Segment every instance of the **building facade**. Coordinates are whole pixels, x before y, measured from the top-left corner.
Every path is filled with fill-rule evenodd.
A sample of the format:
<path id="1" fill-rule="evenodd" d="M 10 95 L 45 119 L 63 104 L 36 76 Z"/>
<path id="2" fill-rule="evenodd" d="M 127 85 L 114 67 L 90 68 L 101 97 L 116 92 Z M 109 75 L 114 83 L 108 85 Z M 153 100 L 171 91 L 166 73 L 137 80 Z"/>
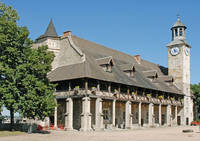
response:
<path id="1" fill-rule="evenodd" d="M 44 35 L 40 36 L 32 47 L 36 48 L 42 45 L 48 45 L 48 49 L 54 52 L 55 56 L 52 66 L 52 71 L 47 75 L 51 82 L 58 84 L 55 93 L 55 100 L 58 106 L 55 109 L 55 114 L 51 121 L 55 128 L 63 127 L 67 130 L 76 130 L 85 131 L 109 129 L 120 128 L 125 129 L 130 129 L 144 126 L 145 127 L 168 126 L 185 125 L 189 123 L 193 118 L 192 108 L 193 104 L 190 92 L 190 46 L 186 43 L 185 32 L 186 27 L 178 19 L 172 28 L 172 41 L 167 45 L 168 49 L 169 66 L 167 68 L 142 59 L 139 55 L 132 56 L 75 36 L 71 34 L 71 31 L 66 31 L 62 36 L 58 36 L 52 21 L 50 21 L 49 25 Z"/>

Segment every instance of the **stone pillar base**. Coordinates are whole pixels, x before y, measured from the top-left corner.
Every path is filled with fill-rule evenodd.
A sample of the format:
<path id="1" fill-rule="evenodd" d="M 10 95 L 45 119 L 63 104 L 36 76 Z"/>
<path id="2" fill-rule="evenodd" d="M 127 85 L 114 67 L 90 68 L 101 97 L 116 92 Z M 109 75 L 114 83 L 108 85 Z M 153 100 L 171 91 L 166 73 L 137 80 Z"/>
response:
<path id="1" fill-rule="evenodd" d="M 65 127 L 64 130 L 67 131 L 74 131 L 74 129 L 73 128 L 69 128 Z"/>

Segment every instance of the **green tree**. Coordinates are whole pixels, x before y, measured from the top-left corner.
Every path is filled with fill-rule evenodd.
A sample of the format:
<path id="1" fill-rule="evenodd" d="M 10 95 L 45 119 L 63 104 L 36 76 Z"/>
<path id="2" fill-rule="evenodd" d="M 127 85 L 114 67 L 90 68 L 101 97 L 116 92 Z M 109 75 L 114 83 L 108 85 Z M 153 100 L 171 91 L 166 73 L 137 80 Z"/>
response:
<path id="1" fill-rule="evenodd" d="M 191 85 L 191 87 L 192 93 L 193 93 L 195 98 L 194 99 L 194 110 L 196 117 L 194 118 L 198 118 L 198 115 L 196 114 L 200 113 L 200 83 L 196 84 Z"/>
<path id="2" fill-rule="evenodd" d="M 49 116 L 53 112 L 55 104 L 54 103 L 53 90 L 54 92 L 55 85 L 51 84 L 47 78 L 47 74 L 51 69 L 51 63 L 54 57 L 53 53 L 47 51 L 47 46 L 40 47 L 37 49 L 31 49 L 32 41 L 28 38 L 29 32 L 26 27 L 20 27 L 16 24 L 19 19 L 16 11 L 9 6 L 8 7 L 4 4 L 0 2 L 0 95 L 1 101 L 8 110 L 10 110 L 11 122 L 11 129 L 14 124 L 14 113 L 18 112 L 24 117 L 34 119 L 44 119 L 44 117 Z"/>
<path id="3" fill-rule="evenodd" d="M 21 83 L 22 81 L 21 91 L 23 91 L 23 94 L 21 95 L 19 104 L 20 112 L 23 116 L 24 117 L 31 119 L 43 119 L 48 116 L 52 114 L 53 114 L 53 110 L 55 106 L 54 97 L 53 98 L 53 93 L 55 89 L 55 84 L 50 83 L 48 79 L 47 78 L 47 74 L 51 69 L 51 64 L 53 60 L 54 56 L 53 53 L 48 52 L 47 50 L 48 46 L 42 46 L 37 49 L 33 49 L 29 51 L 31 52 L 26 52 L 28 57 L 27 61 L 25 65 L 21 66 L 21 73 L 25 73 L 25 77 L 23 77 Z"/>

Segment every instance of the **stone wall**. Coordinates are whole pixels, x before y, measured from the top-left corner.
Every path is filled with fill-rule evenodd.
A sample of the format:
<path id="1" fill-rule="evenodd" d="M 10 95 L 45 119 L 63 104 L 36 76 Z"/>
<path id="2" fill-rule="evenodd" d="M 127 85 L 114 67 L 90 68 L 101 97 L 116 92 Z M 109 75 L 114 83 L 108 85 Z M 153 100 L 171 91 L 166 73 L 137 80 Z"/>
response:
<path id="1" fill-rule="evenodd" d="M 16 132 L 17 131 L 27 132 L 30 125 L 27 123 L 22 123 L 18 124 L 14 124 L 13 128 Z M 0 124 L 0 131 L 10 130 L 10 124 L 8 123 L 3 123 L 5 124 Z M 33 132 L 37 130 L 37 125 L 35 124 L 32 125 L 32 130 Z"/>

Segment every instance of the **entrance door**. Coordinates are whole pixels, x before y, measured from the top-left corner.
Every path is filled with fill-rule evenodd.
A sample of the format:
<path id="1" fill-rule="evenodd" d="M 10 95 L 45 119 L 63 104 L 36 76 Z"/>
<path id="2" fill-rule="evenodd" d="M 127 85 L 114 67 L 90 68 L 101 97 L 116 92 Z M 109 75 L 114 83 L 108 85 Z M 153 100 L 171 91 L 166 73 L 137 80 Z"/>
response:
<path id="1" fill-rule="evenodd" d="M 177 116 L 177 125 L 181 125 L 181 117 L 179 116 Z"/>
<path id="2" fill-rule="evenodd" d="M 186 121 L 186 125 L 189 125 L 189 118 L 187 116 Z"/>
<path id="3" fill-rule="evenodd" d="M 163 115 L 162 113 L 162 117 L 161 124 L 164 125 L 165 123 L 165 119 L 166 121 L 165 117 L 164 113 Z"/>

